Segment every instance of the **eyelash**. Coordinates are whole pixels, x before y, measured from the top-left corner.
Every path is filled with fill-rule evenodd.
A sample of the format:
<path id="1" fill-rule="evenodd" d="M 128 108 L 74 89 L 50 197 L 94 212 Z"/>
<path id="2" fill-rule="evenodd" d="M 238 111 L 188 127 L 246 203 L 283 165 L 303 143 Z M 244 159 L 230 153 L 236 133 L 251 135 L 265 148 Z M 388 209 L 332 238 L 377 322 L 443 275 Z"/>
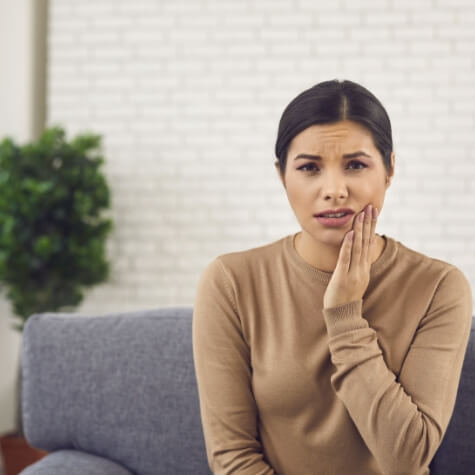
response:
<path id="1" fill-rule="evenodd" d="M 351 163 L 359 164 L 363 166 L 363 168 L 357 168 L 353 170 L 360 170 L 368 167 L 367 165 L 359 161 L 355 160 L 349 162 L 349 165 L 353 164 Z M 315 164 L 313 163 L 308 163 L 298 168 L 298 170 L 302 170 L 304 172 L 310 172 L 313 170 L 305 170 L 306 167 L 311 166 L 309 165 L 315 166 Z"/>

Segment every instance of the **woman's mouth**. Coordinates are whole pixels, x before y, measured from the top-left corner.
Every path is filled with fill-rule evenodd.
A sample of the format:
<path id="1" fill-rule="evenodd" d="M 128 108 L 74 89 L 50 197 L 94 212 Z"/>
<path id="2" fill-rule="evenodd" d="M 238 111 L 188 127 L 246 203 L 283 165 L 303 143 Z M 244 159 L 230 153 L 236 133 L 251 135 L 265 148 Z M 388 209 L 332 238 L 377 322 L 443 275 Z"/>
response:
<path id="1" fill-rule="evenodd" d="M 340 217 L 336 217 L 318 216 L 314 216 L 320 224 L 322 224 L 329 227 L 337 227 L 342 226 L 349 222 L 354 214 L 355 213 L 350 213 Z"/>

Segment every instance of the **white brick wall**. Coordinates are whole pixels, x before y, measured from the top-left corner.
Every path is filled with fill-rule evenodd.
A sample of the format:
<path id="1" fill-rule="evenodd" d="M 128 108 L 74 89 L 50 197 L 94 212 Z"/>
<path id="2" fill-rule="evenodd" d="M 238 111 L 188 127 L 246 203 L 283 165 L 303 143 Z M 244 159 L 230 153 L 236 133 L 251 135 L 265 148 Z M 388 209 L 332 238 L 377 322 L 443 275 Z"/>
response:
<path id="1" fill-rule="evenodd" d="M 107 248 L 112 262 L 112 280 L 90 291 L 79 311 L 89 312 L 193 304 L 197 280 L 205 265 L 216 255 L 265 244 L 300 229 L 274 168 L 274 147 L 279 119 L 286 104 L 300 92 L 322 80 L 337 78 L 354 80 L 369 88 L 385 104 L 392 121 L 396 156 L 396 176 L 387 194 L 377 231 L 431 256 L 454 263 L 464 271 L 475 290 L 475 210 L 475 153 L 473 141 L 475 93 L 475 2 L 471 0 L 319 0 L 81 0 L 52 0 L 50 13 L 48 125 L 64 124 L 70 136 L 86 129 L 103 134 L 107 164 L 105 171 L 112 189 L 112 215 L 117 226 Z"/>

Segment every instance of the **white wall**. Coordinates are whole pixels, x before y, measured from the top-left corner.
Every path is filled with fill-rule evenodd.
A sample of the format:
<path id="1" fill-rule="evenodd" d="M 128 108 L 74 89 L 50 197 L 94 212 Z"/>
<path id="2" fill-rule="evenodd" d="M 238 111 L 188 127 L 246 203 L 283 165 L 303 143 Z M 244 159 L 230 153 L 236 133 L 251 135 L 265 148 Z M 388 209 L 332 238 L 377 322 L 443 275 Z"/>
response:
<path id="1" fill-rule="evenodd" d="M 32 65 L 31 40 L 32 30 L 30 26 L 32 5 L 30 0 L 0 0 L 0 54 L 2 69 L 0 76 L 0 138 L 10 134 L 15 140 L 22 142 L 31 139 L 32 116 L 31 112 L 32 92 Z"/>
<path id="2" fill-rule="evenodd" d="M 0 62 L 2 69 L 0 76 L 0 139 L 9 136 L 20 143 L 31 140 L 33 119 L 32 108 L 33 95 L 32 48 L 32 0 L 0 0 Z M 17 369 L 21 336 L 17 331 L 11 329 L 12 313 L 9 302 L 5 297 L 5 289 L 3 289 L 0 304 L 0 434 L 10 431 L 14 426 Z"/>
<path id="3" fill-rule="evenodd" d="M 475 149 L 473 145 L 475 85 L 475 2 L 456 0 L 320 0 L 191 0 L 84 0 L 80 2 L 52 0 L 50 21 L 49 124 L 61 123 L 72 133 L 89 129 L 105 134 L 105 147 L 116 229 L 109 246 L 113 279 L 90 292 L 80 311 L 94 312 L 121 309 L 193 304 L 196 282 L 205 265 L 217 254 L 261 245 L 300 229 L 274 168 L 274 144 L 282 110 L 295 95 L 323 79 L 346 78 L 362 83 L 380 98 L 392 119 L 396 156 L 396 176 L 388 192 L 377 230 L 429 255 L 456 264 L 475 285 L 475 212 L 466 206 L 475 204 Z"/>

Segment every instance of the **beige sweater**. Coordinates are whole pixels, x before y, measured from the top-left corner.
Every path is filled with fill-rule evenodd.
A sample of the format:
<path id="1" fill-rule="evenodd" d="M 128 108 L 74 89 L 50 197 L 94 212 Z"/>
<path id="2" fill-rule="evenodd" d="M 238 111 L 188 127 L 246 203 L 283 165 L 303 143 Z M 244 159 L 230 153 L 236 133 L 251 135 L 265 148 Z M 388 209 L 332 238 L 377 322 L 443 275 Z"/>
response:
<path id="1" fill-rule="evenodd" d="M 382 235 L 386 243 L 383 252 L 371 267 L 370 282 L 363 299 L 323 310 L 323 296 L 331 275 L 307 264 L 295 250 L 293 234 L 264 246 L 217 256 L 205 269 L 198 284 L 193 315 L 193 349 L 203 428 L 209 465 L 214 474 L 285 475 L 426 475 L 452 415 L 471 326 L 472 296 L 470 285 L 464 274 L 455 266 L 412 250 L 390 237 Z"/>

